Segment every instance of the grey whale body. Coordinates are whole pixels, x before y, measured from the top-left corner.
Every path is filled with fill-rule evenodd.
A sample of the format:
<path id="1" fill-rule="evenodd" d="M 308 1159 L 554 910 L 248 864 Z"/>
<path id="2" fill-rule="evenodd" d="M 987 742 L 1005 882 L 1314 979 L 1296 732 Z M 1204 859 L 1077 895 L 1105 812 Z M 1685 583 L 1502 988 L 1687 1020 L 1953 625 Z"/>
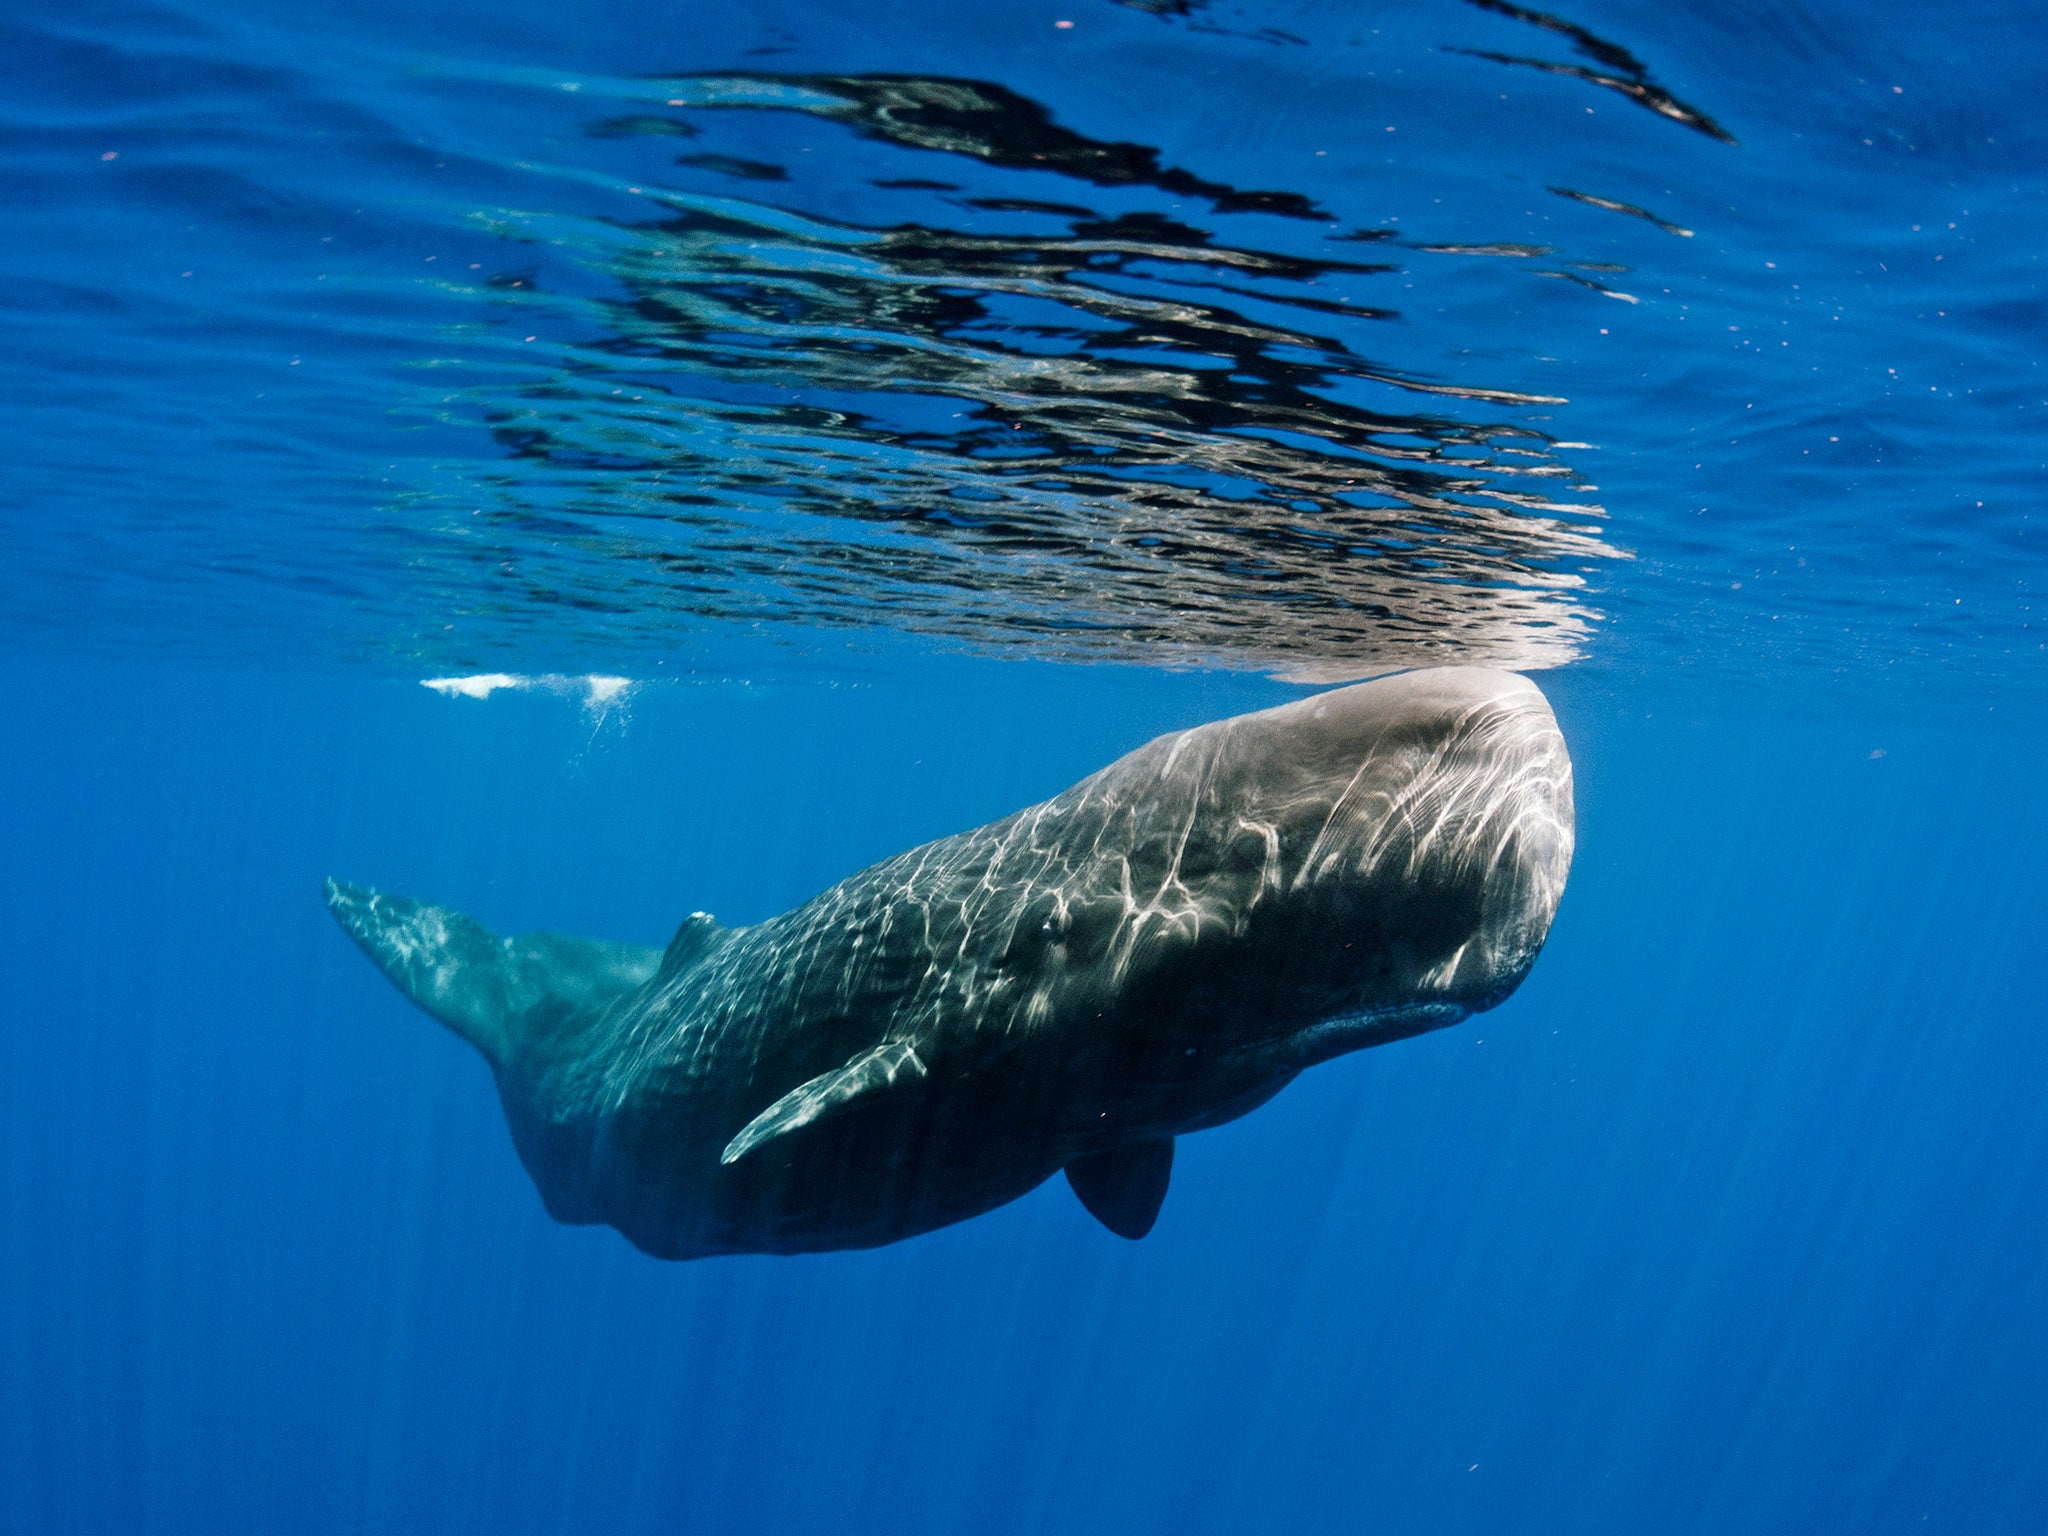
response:
<path id="1" fill-rule="evenodd" d="M 1142 1237 L 1166 1194 L 1175 1137 L 1246 1114 L 1316 1061 L 1455 1023 L 1506 998 L 1536 959 L 1564 886 L 1574 843 L 1570 762 L 1547 701 L 1526 678 L 1449 667 L 1383 678 L 1153 740 L 1041 805 L 886 859 L 777 918 L 735 929 L 693 914 L 664 951 L 540 933 L 501 939 L 456 911 L 330 880 L 327 901 L 345 930 L 411 999 L 473 1044 L 492 1065 L 517 1150 L 554 1217 L 611 1224 L 647 1253 L 670 1258 L 877 1246 L 973 1216 L 1018 1197 L 1063 1168 L 1080 1199 L 1114 1232 Z"/>

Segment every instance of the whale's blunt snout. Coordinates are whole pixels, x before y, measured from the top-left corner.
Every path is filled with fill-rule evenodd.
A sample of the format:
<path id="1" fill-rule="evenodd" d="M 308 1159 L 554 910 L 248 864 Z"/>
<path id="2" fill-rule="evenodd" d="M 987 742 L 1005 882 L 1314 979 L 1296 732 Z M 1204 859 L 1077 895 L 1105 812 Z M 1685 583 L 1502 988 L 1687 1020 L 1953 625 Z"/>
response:
<path id="1" fill-rule="evenodd" d="M 1482 919 L 1472 950 L 1472 974 L 1453 977 L 1453 989 L 1472 998 L 1475 1009 L 1491 1007 L 1505 998 L 1524 978 L 1547 938 L 1569 874 L 1575 840 L 1572 774 L 1567 748 L 1547 702 L 1531 684 L 1524 695 L 1502 703 L 1499 718 L 1490 726 L 1492 770 L 1477 791 L 1473 815 L 1479 826 L 1472 861 L 1482 867 Z"/>
<path id="2" fill-rule="evenodd" d="M 1415 786 L 1413 819 L 1419 868 L 1444 883 L 1456 906 L 1473 913 L 1470 932 L 1423 981 L 1424 989 L 1473 1012 L 1494 1006 L 1512 992 L 1529 970 L 1547 937 L 1567 879 L 1575 840 L 1570 758 L 1548 702 L 1536 686 L 1521 676 L 1458 668 L 1438 678 L 1430 702 L 1437 715 L 1439 750 L 1424 761 Z"/>
<path id="3" fill-rule="evenodd" d="M 1356 978 L 1364 1008 L 1444 1005 L 1460 1015 L 1497 1005 L 1520 983 L 1545 941 L 1569 871 L 1574 842 L 1571 767 L 1554 715 L 1540 690 L 1524 677 L 1482 669 L 1454 667 L 1403 674 L 1305 701 L 1296 748 L 1316 763 L 1325 818 L 1294 877 L 1296 888 L 1346 932 L 1346 953 L 1370 955 L 1372 974 Z"/>

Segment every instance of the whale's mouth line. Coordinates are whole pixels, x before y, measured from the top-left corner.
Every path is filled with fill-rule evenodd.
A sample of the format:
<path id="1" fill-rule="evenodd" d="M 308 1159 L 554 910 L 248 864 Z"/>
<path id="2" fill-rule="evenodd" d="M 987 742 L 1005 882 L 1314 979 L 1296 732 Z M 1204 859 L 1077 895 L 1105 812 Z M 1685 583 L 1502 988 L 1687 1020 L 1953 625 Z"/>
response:
<path id="1" fill-rule="evenodd" d="M 1207 1054 L 1214 1061 L 1255 1067 L 1262 1072 L 1294 1073 L 1336 1057 L 1454 1025 L 1480 1010 L 1468 1004 L 1438 1001 L 1369 1009 L 1321 1020 L 1275 1038 Z"/>
<path id="2" fill-rule="evenodd" d="M 1298 1070 L 1344 1054 L 1442 1028 L 1460 1022 L 1474 1010 L 1463 1004 L 1433 1001 L 1365 1011 L 1316 1022 L 1266 1049 Z"/>

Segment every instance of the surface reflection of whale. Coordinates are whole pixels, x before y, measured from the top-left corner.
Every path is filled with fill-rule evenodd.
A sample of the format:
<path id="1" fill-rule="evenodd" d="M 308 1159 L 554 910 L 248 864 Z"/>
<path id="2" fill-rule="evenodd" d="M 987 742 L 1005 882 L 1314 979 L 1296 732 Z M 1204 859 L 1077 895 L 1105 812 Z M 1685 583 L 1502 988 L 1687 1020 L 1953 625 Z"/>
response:
<path id="1" fill-rule="evenodd" d="M 1546 700 L 1526 679 L 1479 669 L 1438 669 L 1365 683 L 1154 740 L 1039 806 L 883 861 L 780 917 L 735 930 L 692 915 L 665 952 L 543 934 L 499 939 L 457 912 L 330 881 L 327 899 L 342 925 L 413 1001 L 474 1044 L 492 1064 L 516 1145 L 551 1214 L 567 1222 L 607 1222 L 660 1257 L 820 1250 L 882 1244 L 991 1210 L 1064 1168 L 1081 1201 L 1114 1231 L 1135 1238 L 1150 1229 L 1166 1191 L 1175 1137 L 1244 1115 L 1316 1061 L 1454 1023 L 1512 992 L 1544 943 L 1574 844 L 1570 762 Z"/>

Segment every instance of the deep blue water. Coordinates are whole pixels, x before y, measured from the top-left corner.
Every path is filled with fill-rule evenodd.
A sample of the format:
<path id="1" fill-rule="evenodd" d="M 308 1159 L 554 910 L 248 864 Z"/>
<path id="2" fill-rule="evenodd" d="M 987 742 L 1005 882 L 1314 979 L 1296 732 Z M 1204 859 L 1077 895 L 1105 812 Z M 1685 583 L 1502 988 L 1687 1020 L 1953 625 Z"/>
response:
<path id="1" fill-rule="evenodd" d="M 2025 7 L 1139 4 L 796 6 L 15 3 L 0 14 L 0 498 L 9 544 L 0 600 L 0 1531 L 2034 1532 L 2048 1503 L 2048 1048 L 2038 982 L 2048 929 L 2048 635 L 2043 632 L 2048 60 Z M 690 909 L 755 921 L 881 857 L 1037 800 L 1153 735 L 1392 667 L 1450 659 L 1532 669 L 1556 707 L 1577 765 L 1580 852 L 1546 953 L 1513 999 L 1465 1025 L 1319 1067 L 1251 1117 L 1183 1140 L 1160 1225 L 1136 1245 L 1108 1236 L 1059 1181 L 978 1220 L 870 1253 L 661 1264 L 607 1230 L 552 1224 L 511 1150 L 487 1070 L 364 964 L 319 905 L 328 873 L 452 902 L 492 923 L 660 944 Z M 632 680 L 605 708 L 569 682 L 447 697 L 421 680 L 497 672 Z"/>

